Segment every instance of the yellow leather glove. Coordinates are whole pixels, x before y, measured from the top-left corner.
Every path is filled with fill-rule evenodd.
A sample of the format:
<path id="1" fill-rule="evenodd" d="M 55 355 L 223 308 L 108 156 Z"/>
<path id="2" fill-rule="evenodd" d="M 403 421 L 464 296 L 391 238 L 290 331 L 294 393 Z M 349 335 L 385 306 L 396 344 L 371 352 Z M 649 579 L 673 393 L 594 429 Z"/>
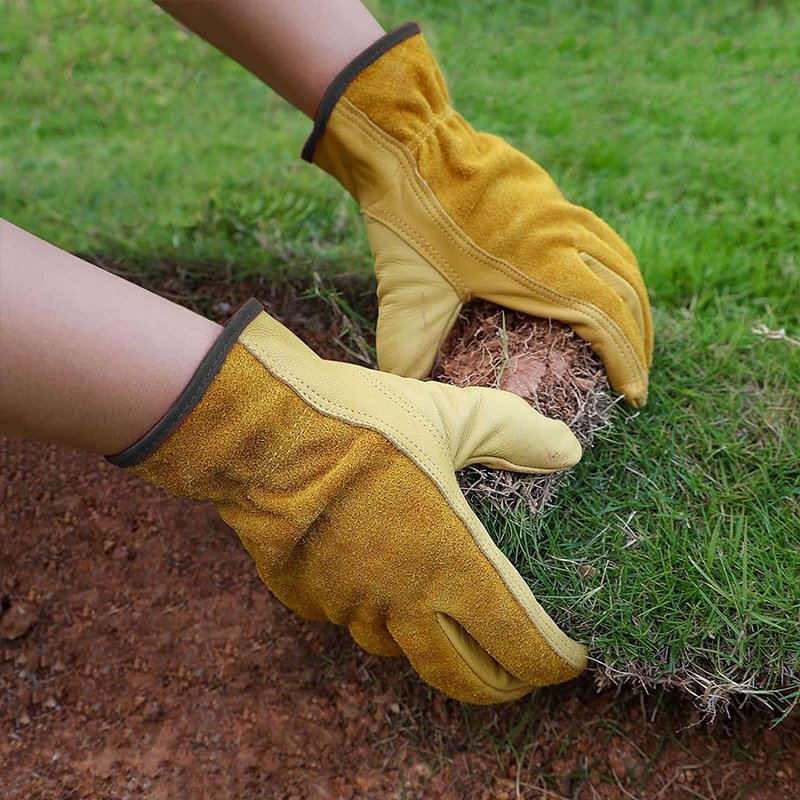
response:
<path id="1" fill-rule="evenodd" d="M 612 386 L 634 406 L 645 405 L 654 336 L 647 294 L 635 257 L 623 240 L 590 210 L 568 203 L 544 169 L 498 137 L 476 131 L 451 107 L 445 83 L 416 23 L 408 23 L 382 38 L 349 65 L 328 88 L 302 155 L 336 177 L 360 204 L 375 262 L 379 302 L 377 340 L 379 368 L 407 376 L 426 377 L 463 303 L 476 296 L 522 312 L 567 323 L 588 342 L 603 361 Z"/>
<path id="2" fill-rule="evenodd" d="M 177 495 L 214 501 L 222 518 L 237 532 L 266 584 L 280 600 L 303 616 L 347 626 L 359 645 L 379 655 L 405 654 L 422 678 L 456 698 L 481 704 L 518 698 L 536 685 L 556 683 L 576 676 L 586 664 L 585 648 L 567 637 L 543 610 L 519 574 L 494 544 L 458 489 L 453 470 L 475 462 L 537 474 L 570 467 L 580 459 L 581 447 L 564 423 L 544 418 L 513 394 L 489 389 L 461 389 L 322 360 L 251 300 L 232 319 L 173 408 L 143 439 L 109 460 L 150 480 Z"/>

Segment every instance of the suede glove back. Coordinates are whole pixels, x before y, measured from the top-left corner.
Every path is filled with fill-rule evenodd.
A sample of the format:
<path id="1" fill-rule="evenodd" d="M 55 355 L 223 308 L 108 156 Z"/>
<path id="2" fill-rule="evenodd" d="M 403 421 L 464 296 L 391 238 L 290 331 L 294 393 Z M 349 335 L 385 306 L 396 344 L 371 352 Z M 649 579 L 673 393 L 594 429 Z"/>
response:
<path id="1" fill-rule="evenodd" d="M 176 495 L 211 500 L 253 557 L 261 578 L 281 601 L 305 617 L 346 625 L 359 645 L 376 654 L 405 654 L 424 679 L 457 699 L 487 704 L 519 697 L 536 685 L 555 683 L 574 677 L 586 666 L 585 648 L 568 638 L 543 610 L 519 574 L 494 544 L 458 489 L 453 470 L 474 462 L 532 473 L 568 468 L 580 458 L 581 448 L 565 424 L 542 417 L 513 394 L 487 389 L 459 389 L 322 360 L 251 300 L 234 316 L 171 411 L 144 438 L 110 461 L 145 477 Z"/>
<path id="2" fill-rule="evenodd" d="M 360 204 L 375 261 L 379 301 L 377 340 L 380 369 L 415 377 L 426 377 L 462 305 L 475 296 L 538 317 L 557 319 L 572 326 L 603 360 L 611 385 L 636 407 L 645 404 L 653 344 L 653 332 L 647 293 L 634 255 L 624 241 L 590 210 L 568 203 L 545 170 L 498 137 L 476 131 L 452 108 L 442 75 L 417 26 L 410 22 L 382 38 L 341 72 L 324 97 L 302 155 L 335 176 Z"/>

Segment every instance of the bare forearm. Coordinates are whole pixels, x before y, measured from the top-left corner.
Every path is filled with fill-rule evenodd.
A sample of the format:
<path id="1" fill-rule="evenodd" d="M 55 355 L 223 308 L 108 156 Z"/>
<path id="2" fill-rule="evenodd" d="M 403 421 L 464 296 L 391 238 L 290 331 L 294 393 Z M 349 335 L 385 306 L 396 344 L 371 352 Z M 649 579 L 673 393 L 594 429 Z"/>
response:
<path id="1" fill-rule="evenodd" d="M 119 452 L 146 433 L 170 407 L 189 380 L 221 329 L 217 324 L 73 256 L 0 219 L 0 432 L 107 454 Z"/>
<path id="2" fill-rule="evenodd" d="M 175 18 L 256 75 L 296 107 L 312 118 L 325 91 L 339 72 L 354 58 L 384 34 L 383 29 L 359 0 L 154 0 Z"/>

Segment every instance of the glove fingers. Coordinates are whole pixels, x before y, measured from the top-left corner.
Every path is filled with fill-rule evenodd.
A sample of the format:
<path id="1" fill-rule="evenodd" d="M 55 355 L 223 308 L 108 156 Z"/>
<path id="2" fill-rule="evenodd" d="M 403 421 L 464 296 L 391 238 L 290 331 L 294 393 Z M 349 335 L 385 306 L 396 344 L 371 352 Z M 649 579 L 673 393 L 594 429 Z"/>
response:
<path id="1" fill-rule="evenodd" d="M 368 652 L 381 656 L 401 656 L 403 651 L 384 626 L 379 626 L 359 621 L 352 621 L 349 625 L 350 633 L 358 645 Z"/>
<path id="2" fill-rule="evenodd" d="M 625 243 L 602 221 L 589 214 L 593 219 L 598 230 L 592 230 L 587 224 L 588 232 L 576 245 L 580 257 L 589 269 L 622 297 L 631 312 L 641 333 L 648 369 L 652 361 L 653 339 L 653 328 L 649 300 L 645 284 L 635 258 Z M 611 238 L 612 234 L 625 249 L 622 253 L 619 247 Z"/>
<path id="3" fill-rule="evenodd" d="M 471 546 L 453 554 L 446 578 L 435 583 L 436 597 L 421 615 L 410 615 L 388 620 L 387 627 L 395 640 L 423 679 L 454 697 L 476 703 L 500 702 L 521 696 L 535 686 L 559 683 L 577 676 L 586 666 L 586 649 L 565 635 L 541 607 L 519 574 L 481 529 L 475 542 L 480 541 L 482 553 Z"/>
<path id="4" fill-rule="evenodd" d="M 632 313 L 619 295 L 603 281 L 592 274 L 590 278 L 599 285 L 594 294 L 595 300 L 584 313 L 558 310 L 553 316 L 570 324 L 579 336 L 588 342 L 603 362 L 610 384 L 614 390 L 625 395 L 628 402 L 635 407 L 642 407 L 646 402 L 648 387 L 648 368 L 649 360 L 642 335 Z"/>
<path id="5" fill-rule="evenodd" d="M 634 253 L 622 237 L 607 223 L 587 208 L 580 206 L 572 206 L 577 217 L 577 222 L 609 246 L 624 260 L 634 267 L 638 275 L 638 263 Z"/>
<path id="6" fill-rule="evenodd" d="M 515 394 L 495 389 L 472 387 L 459 389 L 432 383 L 429 390 L 439 395 L 437 404 L 448 431 L 453 452 L 454 470 L 476 462 L 496 469 L 543 474 L 572 467 L 581 459 L 582 447 L 567 425 L 560 421 L 543 416 Z"/>
<path id="7" fill-rule="evenodd" d="M 448 616 L 430 610 L 425 615 L 411 619 L 405 619 L 389 624 L 390 631 L 411 664 L 423 680 L 454 698 L 467 702 L 483 704 L 502 702 L 516 699 L 530 692 L 533 686 L 513 676 L 464 631 L 462 636 L 453 633 L 453 641 L 446 632 L 461 627 Z"/>
<path id="8" fill-rule="evenodd" d="M 638 268 L 631 266 L 629 262 L 622 259 L 600 239 L 596 239 L 592 242 L 586 242 L 586 247 L 581 249 L 579 256 L 587 267 L 607 285 L 614 289 L 624 301 L 636 323 L 641 335 L 641 341 L 646 365 L 648 370 L 652 362 L 654 336 L 651 310 L 647 290 Z"/>
<path id="9" fill-rule="evenodd" d="M 586 232 L 574 244 L 584 262 L 602 280 L 617 291 L 625 301 L 642 333 L 648 369 L 652 361 L 653 339 L 653 329 L 647 290 L 634 253 L 620 235 L 604 221 L 588 209 L 573 205 L 572 210 L 575 220 Z"/>
<path id="10" fill-rule="evenodd" d="M 631 311 L 617 291 L 588 268 L 572 247 L 562 249 L 558 256 L 547 264 L 547 274 L 563 276 L 563 285 L 555 288 L 547 283 L 519 273 L 512 283 L 487 283 L 476 292 L 477 296 L 520 312 L 544 318 L 555 319 L 570 325 L 581 338 L 587 341 L 603 362 L 610 384 L 615 390 L 624 394 L 631 405 L 638 407 L 646 403 L 648 381 L 647 366 L 649 359 L 641 331 Z M 649 317 L 646 313 L 645 324 Z"/>
<path id="11" fill-rule="evenodd" d="M 649 366 L 652 360 L 652 324 L 646 290 L 637 268 L 621 258 L 600 239 L 587 233 L 584 238 L 584 253 L 571 252 L 569 269 L 582 276 L 582 297 L 591 298 L 583 308 L 559 310 L 554 316 L 569 323 L 581 337 L 587 341 L 602 360 L 612 387 L 625 395 L 629 403 L 636 407 L 644 406 L 647 395 Z"/>
<path id="12" fill-rule="evenodd" d="M 634 286 L 625 278 L 588 253 L 580 251 L 579 256 L 585 265 L 599 278 L 616 292 L 622 298 L 636 323 L 640 334 L 643 348 L 646 340 L 647 324 L 645 318 L 646 311 Z"/>
<path id="13" fill-rule="evenodd" d="M 477 652 L 485 652 L 509 674 L 528 685 L 546 685 L 562 682 L 578 675 L 586 666 L 586 648 L 568 637 L 555 623 L 538 602 L 520 574 L 496 546 L 481 527 L 475 533 L 475 540 L 479 545 L 486 560 L 487 570 L 478 570 L 474 565 L 471 574 L 464 570 L 452 569 L 453 581 L 439 596 L 439 622 L 452 645 L 487 684 L 493 679 L 494 671 L 483 672 L 482 660 L 470 658 Z M 442 621 L 443 614 L 454 622 L 449 625 Z"/>

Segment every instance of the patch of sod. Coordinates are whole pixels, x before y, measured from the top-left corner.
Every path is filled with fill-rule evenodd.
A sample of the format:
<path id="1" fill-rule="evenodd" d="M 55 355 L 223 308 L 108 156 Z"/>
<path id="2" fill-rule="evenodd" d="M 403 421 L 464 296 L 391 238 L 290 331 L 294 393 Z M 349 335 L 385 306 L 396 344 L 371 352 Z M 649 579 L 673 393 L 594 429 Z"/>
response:
<path id="1" fill-rule="evenodd" d="M 534 521 L 482 510 L 492 530 L 534 586 L 538 597 L 574 636 L 592 642 L 594 656 L 612 676 L 634 675 L 645 684 L 694 675 L 693 692 L 712 682 L 711 705 L 731 682 L 786 709 L 800 686 L 800 513 L 798 491 L 800 349 L 778 338 L 762 342 L 754 327 L 800 335 L 800 161 L 800 105 L 794 101 L 800 69 L 800 19 L 786 3 L 677 0 L 523 3 L 383 0 L 371 4 L 385 28 L 417 17 L 447 75 L 455 104 L 475 126 L 501 134 L 544 164 L 571 199 L 590 207 L 615 226 L 638 254 L 656 312 L 657 346 L 650 403 L 638 413 L 624 411 L 564 484 L 555 507 Z M 2 168 L 1 202 L 4 216 L 67 249 L 97 259 L 123 258 L 134 269 L 161 261 L 182 262 L 189 277 L 201 268 L 236 278 L 255 273 L 278 278 L 370 271 L 370 257 L 354 205 L 336 183 L 296 157 L 311 124 L 227 59 L 187 34 L 151 4 L 29 1 L 6 3 L 0 65 Z"/>
<path id="2" fill-rule="evenodd" d="M 800 685 L 800 522 L 800 352 L 788 342 L 764 340 L 738 321 L 715 315 L 715 328 L 657 311 L 659 341 L 653 385 L 647 408 L 637 413 L 618 405 L 611 427 L 601 430 L 582 461 L 563 482 L 550 509 L 537 517 L 484 504 L 482 515 L 503 550 L 526 578 L 540 601 L 572 635 L 590 644 L 594 668 L 611 681 L 681 686 L 712 714 L 719 706 L 748 694 L 783 710 L 796 702 Z"/>

